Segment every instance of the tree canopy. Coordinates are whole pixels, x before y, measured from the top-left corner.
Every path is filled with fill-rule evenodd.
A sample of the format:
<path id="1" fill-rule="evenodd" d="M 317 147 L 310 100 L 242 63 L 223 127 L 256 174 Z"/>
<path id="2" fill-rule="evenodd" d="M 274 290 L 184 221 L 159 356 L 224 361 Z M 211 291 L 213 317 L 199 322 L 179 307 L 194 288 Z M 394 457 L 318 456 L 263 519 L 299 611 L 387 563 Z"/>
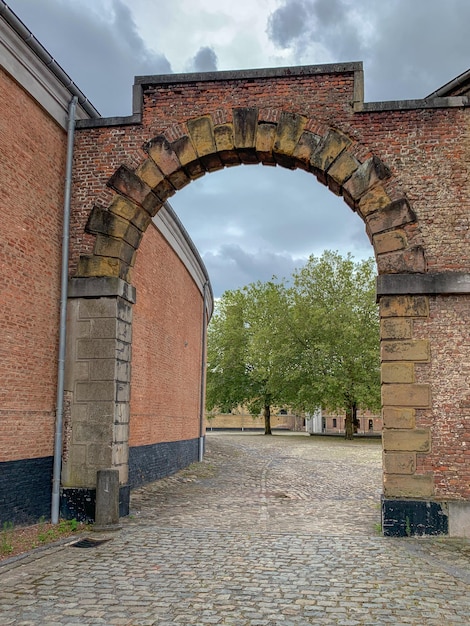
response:
<path id="1" fill-rule="evenodd" d="M 207 407 L 227 412 L 240 405 L 246 405 L 252 413 L 265 412 L 265 434 L 270 434 L 270 412 L 272 406 L 286 406 L 311 413 L 319 407 L 346 412 L 346 435 L 351 437 L 357 408 L 377 409 L 380 405 L 379 320 L 375 297 L 375 267 L 373 259 L 357 262 L 349 255 L 345 258 L 335 252 L 326 251 L 320 258 L 311 256 L 305 266 L 295 272 L 288 282 L 274 279 L 266 283 L 253 283 L 239 290 L 225 292 L 217 305 L 208 333 Z"/>

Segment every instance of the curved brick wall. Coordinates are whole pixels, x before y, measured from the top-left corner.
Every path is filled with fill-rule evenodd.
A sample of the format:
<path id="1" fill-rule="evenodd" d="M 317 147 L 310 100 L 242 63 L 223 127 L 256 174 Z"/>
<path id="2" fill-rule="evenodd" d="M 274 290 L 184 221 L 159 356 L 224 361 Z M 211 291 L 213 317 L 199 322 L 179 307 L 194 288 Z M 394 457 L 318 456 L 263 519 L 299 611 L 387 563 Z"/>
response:
<path id="1" fill-rule="evenodd" d="M 57 368 L 57 350 L 59 313 L 63 188 L 65 165 L 65 133 L 10 77 L 0 70 L 0 150 L 2 220 L 0 250 L 2 313 L 0 317 L 0 351 L 1 373 L 0 396 L 0 461 L 6 461 L 48 456 L 52 454 Z"/>

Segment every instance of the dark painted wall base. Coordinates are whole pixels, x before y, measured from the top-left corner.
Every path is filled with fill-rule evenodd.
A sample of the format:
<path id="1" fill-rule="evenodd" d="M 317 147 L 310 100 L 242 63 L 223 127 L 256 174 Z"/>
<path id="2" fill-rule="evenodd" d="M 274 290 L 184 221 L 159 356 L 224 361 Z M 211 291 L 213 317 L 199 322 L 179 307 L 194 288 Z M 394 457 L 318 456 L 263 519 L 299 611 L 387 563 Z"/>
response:
<path id="1" fill-rule="evenodd" d="M 446 504 L 437 502 L 413 500 L 396 500 L 382 498 L 382 528 L 384 536 L 392 536 L 399 537 L 429 535 L 448 535 L 448 513 Z"/>
<path id="2" fill-rule="evenodd" d="M 83 522 L 94 522 L 95 518 L 96 489 L 78 488 L 63 488 L 61 493 L 60 516 L 66 519 L 76 519 Z M 119 487 L 119 517 L 127 516 L 129 513 L 130 487 L 127 485 Z"/>
<path id="3" fill-rule="evenodd" d="M 198 460 L 199 450 L 199 439 L 181 441 L 167 442 L 146 446 L 132 447 L 129 451 L 129 485 L 120 487 L 119 516 L 123 517 L 129 515 L 130 490 L 153 481 L 170 475 Z M 68 520 L 74 518 L 80 521 L 93 522 L 95 518 L 96 489 L 68 488 L 61 491 L 61 516 Z"/>
<path id="4" fill-rule="evenodd" d="M 199 439 L 192 439 L 182 441 L 166 442 L 143 446 L 133 447 L 129 449 L 129 482 L 131 489 L 170 475 L 198 460 L 199 454 Z"/>
<path id="5" fill-rule="evenodd" d="M 42 517 L 49 519 L 51 506 L 53 457 L 48 457 L 0 462 L 0 525 L 10 522 L 16 525 L 32 524 L 37 522 Z"/>
<path id="6" fill-rule="evenodd" d="M 50 519 L 52 488 L 53 457 L 38 458 L 4 462 L 0 462 L 0 526 L 10 522 L 16 525 L 36 523 L 40 518 Z M 120 487 L 120 499 L 119 508 L 121 517 L 129 514 L 130 489 L 170 475 L 198 460 L 199 450 L 199 438 L 181 441 L 169 442 L 131 448 L 129 454 L 129 485 Z M 95 489 L 74 488 L 61 490 L 60 515 L 66 519 L 74 518 L 80 521 L 94 522 L 95 508 Z"/>

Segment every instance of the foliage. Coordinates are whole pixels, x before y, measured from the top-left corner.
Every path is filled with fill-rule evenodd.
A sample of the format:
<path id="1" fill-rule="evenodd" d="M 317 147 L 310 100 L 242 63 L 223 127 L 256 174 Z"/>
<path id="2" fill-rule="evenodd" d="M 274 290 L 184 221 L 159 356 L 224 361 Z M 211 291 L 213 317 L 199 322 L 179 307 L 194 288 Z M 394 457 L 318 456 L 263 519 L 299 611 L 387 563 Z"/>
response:
<path id="1" fill-rule="evenodd" d="M 208 332 L 207 409 L 215 407 L 225 412 L 244 404 L 254 413 L 264 410 L 266 426 L 265 433 L 270 434 L 269 414 L 271 405 L 287 406 L 312 413 L 319 406 L 334 410 L 346 410 L 346 419 L 351 437 L 357 407 L 375 409 L 380 406 L 379 321 L 375 297 L 375 268 L 373 259 L 356 263 L 349 254 L 345 259 L 335 252 L 326 251 L 320 258 L 311 256 L 305 266 L 293 274 L 290 284 L 273 280 L 266 283 L 256 282 L 240 290 L 225 292 L 219 302 Z"/>
<path id="2" fill-rule="evenodd" d="M 242 404 L 247 406 L 252 413 L 259 413 L 262 408 L 265 416 L 265 432 L 270 435 L 270 409 L 273 404 L 283 404 L 285 400 L 284 364 L 281 351 L 282 339 L 280 331 L 284 323 L 283 319 L 287 294 L 285 287 L 282 283 L 272 281 L 267 283 L 253 283 L 240 290 L 225 292 L 218 304 L 208 332 L 208 360 L 206 404 L 208 409 L 215 407 L 222 411 L 227 412 Z"/>
<path id="3" fill-rule="evenodd" d="M 345 258 L 334 252 L 327 251 L 320 258 L 310 257 L 307 264 L 293 276 L 293 289 L 292 326 L 295 331 L 293 350 L 297 352 L 295 373 L 297 397 L 294 403 L 309 411 L 321 406 L 336 410 L 350 411 L 352 420 L 358 406 L 374 410 L 380 406 L 379 316 L 375 300 L 375 268 L 373 259 L 355 263 L 350 255 Z"/>

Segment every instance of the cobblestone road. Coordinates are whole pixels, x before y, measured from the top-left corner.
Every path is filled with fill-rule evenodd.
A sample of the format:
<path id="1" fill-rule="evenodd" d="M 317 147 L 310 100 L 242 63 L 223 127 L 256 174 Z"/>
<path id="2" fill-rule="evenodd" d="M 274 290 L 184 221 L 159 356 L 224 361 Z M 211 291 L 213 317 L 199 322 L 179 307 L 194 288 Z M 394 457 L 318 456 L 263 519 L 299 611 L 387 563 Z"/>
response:
<path id="1" fill-rule="evenodd" d="M 123 522 L 123 529 L 97 548 L 81 549 L 67 545 L 52 548 L 0 567 L 0 625 L 30 626 L 43 625 L 202 626 L 212 624 L 237 626 L 346 625 L 406 624 L 419 626 L 470 625 L 470 544 L 463 540 L 437 539 L 394 539 L 381 537 L 376 530 L 380 520 L 381 464 L 381 442 L 363 439 L 347 442 L 341 439 L 288 435 L 208 434 L 205 462 L 132 493 L 132 515 Z"/>

